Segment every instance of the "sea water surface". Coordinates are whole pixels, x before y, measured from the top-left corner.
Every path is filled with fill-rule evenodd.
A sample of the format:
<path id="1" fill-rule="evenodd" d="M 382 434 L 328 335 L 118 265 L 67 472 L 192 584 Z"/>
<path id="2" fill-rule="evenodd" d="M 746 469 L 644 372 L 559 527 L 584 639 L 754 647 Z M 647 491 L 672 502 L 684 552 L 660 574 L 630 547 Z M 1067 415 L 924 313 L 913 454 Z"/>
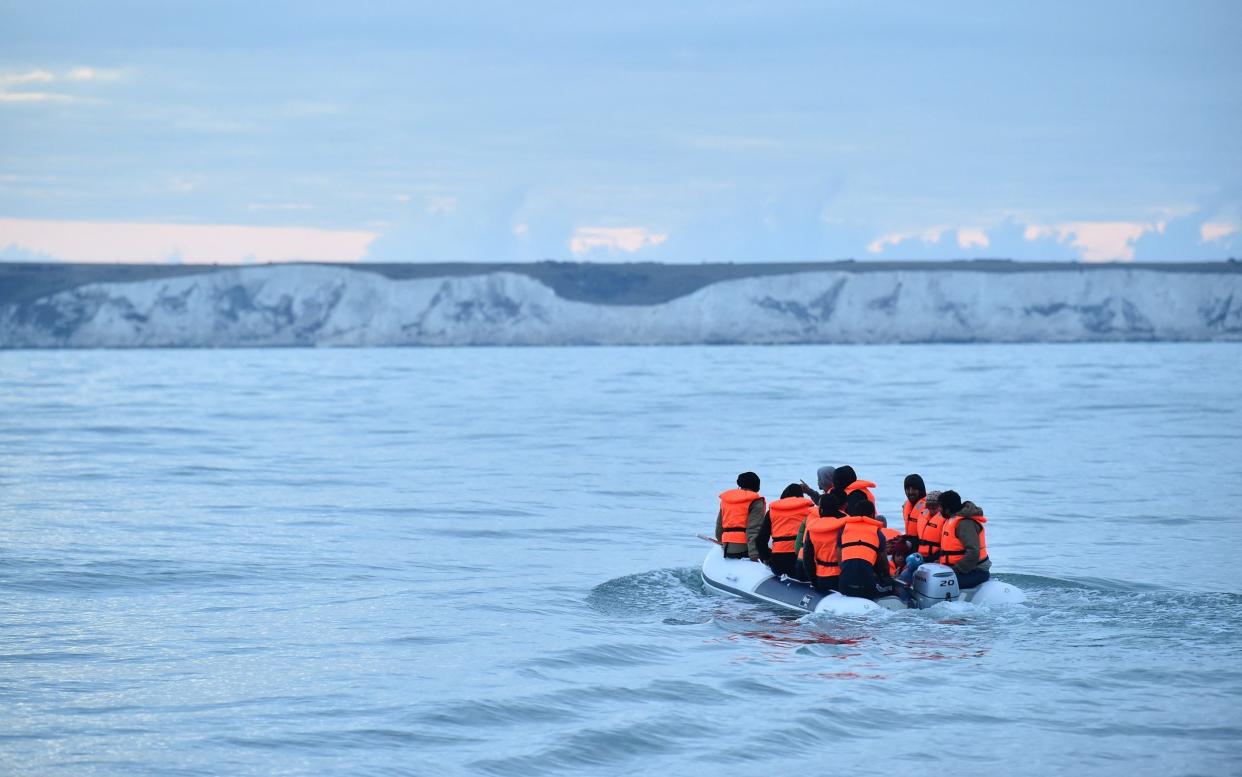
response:
<path id="1" fill-rule="evenodd" d="M 1203 775 L 1242 774 L 1242 520 L 1242 345 L 1098 345 L 0 352 L 0 774 L 784 775 L 797 773 Z M 854 618 L 797 616 L 705 592 L 698 573 L 720 493 L 742 469 L 759 471 L 769 498 L 822 465 L 848 463 L 877 483 L 881 512 L 898 517 L 903 475 L 919 471 L 933 488 L 953 487 L 985 508 L 994 573 L 1028 591 L 1028 604 L 990 610 L 963 605 Z"/>

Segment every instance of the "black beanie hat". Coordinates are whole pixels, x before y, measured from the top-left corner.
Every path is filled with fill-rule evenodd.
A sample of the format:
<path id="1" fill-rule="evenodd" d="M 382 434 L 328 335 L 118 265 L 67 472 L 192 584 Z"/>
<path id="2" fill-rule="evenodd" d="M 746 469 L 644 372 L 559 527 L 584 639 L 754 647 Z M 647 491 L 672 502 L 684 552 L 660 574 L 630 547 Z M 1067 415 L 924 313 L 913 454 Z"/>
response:
<path id="1" fill-rule="evenodd" d="M 737 476 L 737 484 L 739 488 L 757 492 L 760 490 L 760 478 L 756 473 L 747 471 L 742 473 Z"/>
<path id="2" fill-rule="evenodd" d="M 848 465 L 844 465 L 835 469 L 833 476 L 833 482 L 834 492 L 843 493 L 846 487 L 858 479 L 857 475 L 853 467 Z"/>
<path id="3" fill-rule="evenodd" d="M 962 499 L 956 491 L 948 490 L 941 493 L 939 499 L 942 514 L 946 516 L 952 516 L 962 507 Z"/>

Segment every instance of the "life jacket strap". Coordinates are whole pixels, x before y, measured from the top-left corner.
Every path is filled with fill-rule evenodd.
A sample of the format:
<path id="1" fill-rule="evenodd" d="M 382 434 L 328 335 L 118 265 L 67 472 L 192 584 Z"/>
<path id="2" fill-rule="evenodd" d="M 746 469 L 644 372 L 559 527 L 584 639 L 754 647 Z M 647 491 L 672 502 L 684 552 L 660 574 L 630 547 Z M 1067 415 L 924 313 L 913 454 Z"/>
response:
<path id="1" fill-rule="evenodd" d="M 854 540 L 856 541 L 845 542 L 840 544 L 839 547 L 842 548 L 854 546 L 863 546 L 871 549 L 879 553 L 879 548 L 877 545 L 861 540 Z"/>

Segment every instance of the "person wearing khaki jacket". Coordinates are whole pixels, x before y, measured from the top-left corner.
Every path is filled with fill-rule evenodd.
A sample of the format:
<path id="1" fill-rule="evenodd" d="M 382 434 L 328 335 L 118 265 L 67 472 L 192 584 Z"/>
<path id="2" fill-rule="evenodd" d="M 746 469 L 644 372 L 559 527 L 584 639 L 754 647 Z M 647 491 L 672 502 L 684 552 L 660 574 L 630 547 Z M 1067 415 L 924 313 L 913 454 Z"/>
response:
<path id="1" fill-rule="evenodd" d="M 743 472 L 737 478 L 738 488 L 723 492 L 720 496 L 721 503 L 716 520 L 715 538 L 723 545 L 725 558 L 749 558 L 753 561 L 762 561 L 767 555 L 766 539 L 762 538 L 767 501 L 759 494 L 760 482 L 758 475 L 752 472 Z"/>
<path id="2" fill-rule="evenodd" d="M 987 521 L 981 508 L 971 501 L 962 502 L 956 491 L 947 491 L 940 495 L 941 510 L 948 518 L 943 526 L 942 549 L 938 560 L 951 566 L 956 574 L 961 588 L 973 588 L 990 578 L 991 560 L 987 552 L 984 526 Z M 949 542 L 950 536 L 956 542 Z"/>

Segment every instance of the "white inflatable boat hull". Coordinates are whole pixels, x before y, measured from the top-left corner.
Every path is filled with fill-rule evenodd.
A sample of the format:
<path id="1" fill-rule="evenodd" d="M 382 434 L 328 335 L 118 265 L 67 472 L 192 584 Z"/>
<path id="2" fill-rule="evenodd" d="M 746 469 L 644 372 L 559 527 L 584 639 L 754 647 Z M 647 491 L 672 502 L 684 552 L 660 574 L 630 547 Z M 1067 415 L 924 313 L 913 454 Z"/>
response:
<path id="1" fill-rule="evenodd" d="M 711 590 L 804 613 L 863 614 L 881 609 L 902 610 L 919 604 L 910 604 L 896 596 L 882 597 L 876 601 L 846 596 L 834 591 L 826 594 L 816 591 L 810 584 L 785 577 L 774 576 L 767 565 L 747 559 L 725 559 L 721 546 L 714 546 L 703 561 L 702 576 L 705 586 Z M 956 601 L 965 601 L 980 605 L 1010 604 L 1025 601 L 1025 595 L 1020 589 L 998 580 L 989 580 L 975 588 L 964 590 Z M 927 564 L 928 571 L 933 570 L 940 565 Z"/>

